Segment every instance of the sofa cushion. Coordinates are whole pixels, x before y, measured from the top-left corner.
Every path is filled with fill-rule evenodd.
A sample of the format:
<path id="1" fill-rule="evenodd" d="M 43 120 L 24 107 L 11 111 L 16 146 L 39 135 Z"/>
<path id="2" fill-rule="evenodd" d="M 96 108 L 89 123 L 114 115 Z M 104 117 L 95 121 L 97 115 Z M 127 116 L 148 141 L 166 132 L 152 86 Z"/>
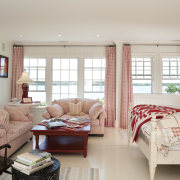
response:
<path id="1" fill-rule="evenodd" d="M 72 116 L 79 116 L 85 114 L 83 113 L 82 112 L 83 103 L 81 102 L 80 102 L 76 104 L 72 103 L 69 103 L 69 110 L 68 114 Z"/>
<path id="2" fill-rule="evenodd" d="M 82 111 L 87 114 L 89 113 L 89 110 L 92 105 L 100 101 L 96 100 L 90 99 L 83 98 L 85 99 L 81 98 L 83 99 L 79 98 L 77 98 L 77 104 L 79 102 L 83 102 L 83 107 Z"/>
<path id="3" fill-rule="evenodd" d="M 62 109 L 63 107 L 64 113 L 68 113 L 69 111 L 69 102 L 74 103 L 76 102 L 76 99 L 74 98 L 66 98 L 68 99 L 55 100 L 51 103 L 53 104 L 57 104 L 61 105 Z"/>
<path id="4" fill-rule="evenodd" d="M 4 128 L 8 133 L 12 134 L 13 132 L 9 125 L 9 113 L 8 112 L 1 109 L 0 110 L 0 127 Z"/>
<path id="5" fill-rule="evenodd" d="M 6 137 L 6 130 L 2 128 L 2 129 L 0 128 L 0 138 Z M 0 144 L 3 144 L 3 142 L 1 141 Z M 1 140 L 3 140 L 1 139 Z"/>
<path id="6" fill-rule="evenodd" d="M 89 115 L 92 120 L 93 120 L 97 119 L 101 112 L 103 112 L 103 107 L 101 103 L 98 102 L 94 104 L 94 106 L 93 104 L 89 110 Z"/>
<path id="7" fill-rule="evenodd" d="M 9 143 L 18 137 L 22 135 L 26 132 L 30 130 L 30 128 L 31 130 L 33 126 L 33 122 L 31 121 L 27 122 L 15 121 L 10 121 L 10 126 L 12 129 L 13 130 L 13 134 L 9 134 L 7 137 L 7 143 Z"/>
<path id="8" fill-rule="evenodd" d="M 46 109 L 50 116 L 54 118 L 55 117 L 61 117 L 64 113 L 64 111 L 62 107 L 60 106 L 62 105 L 56 104 L 52 104 L 54 105 L 47 106 Z"/>
<path id="9" fill-rule="evenodd" d="M 10 117 L 10 121 L 29 121 L 29 119 L 27 115 L 29 114 L 30 108 L 31 106 L 24 105 L 26 106 L 15 107 L 5 106 L 5 107 L 4 109 L 8 112 Z"/>

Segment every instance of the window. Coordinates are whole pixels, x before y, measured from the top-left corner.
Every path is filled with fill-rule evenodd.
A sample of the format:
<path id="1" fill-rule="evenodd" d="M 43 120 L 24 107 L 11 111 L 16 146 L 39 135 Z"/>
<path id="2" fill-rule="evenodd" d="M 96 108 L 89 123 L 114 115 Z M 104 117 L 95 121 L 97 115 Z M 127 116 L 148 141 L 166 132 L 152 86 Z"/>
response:
<path id="1" fill-rule="evenodd" d="M 53 61 L 52 74 L 52 100 L 56 99 L 65 98 L 70 98 L 77 97 L 77 75 L 78 75 L 77 71 L 78 67 L 78 63 L 77 59 L 55 59 L 54 57 Z"/>
<path id="2" fill-rule="evenodd" d="M 84 62 L 84 97 L 87 98 L 91 98 L 93 97 L 95 99 L 103 99 L 104 97 L 104 91 L 105 73 L 105 59 L 85 59 Z"/>
<path id="3" fill-rule="evenodd" d="M 169 92 L 170 93 L 176 93 L 178 89 L 180 86 L 180 57 L 163 57 L 162 60 L 163 77 L 162 84 L 162 92 L 165 93 Z"/>
<path id="4" fill-rule="evenodd" d="M 150 57 L 133 57 L 132 60 L 132 71 L 133 89 L 133 93 L 152 93 L 152 58 Z"/>
<path id="5" fill-rule="evenodd" d="M 101 58 L 92 59 L 82 58 L 56 58 L 42 59 L 34 58 L 24 58 L 24 69 L 28 72 L 30 76 L 34 81 L 32 84 L 29 84 L 29 96 L 33 98 L 33 101 L 37 101 L 46 102 L 46 100 L 49 105 L 54 99 L 71 98 L 77 98 L 75 97 L 98 99 L 102 100 L 103 104 L 104 94 L 105 72 L 105 59 Z M 47 77 L 45 76 L 46 72 L 48 75 Z"/>
<path id="6" fill-rule="evenodd" d="M 38 101 L 45 102 L 46 100 L 46 96 L 45 77 L 46 63 L 46 59 L 38 58 L 40 59 L 24 59 L 24 69 L 28 72 L 30 77 L 34 82 L 31 84 L 29 84 L 29 97 L 33 97 L 33 101 Z"/>

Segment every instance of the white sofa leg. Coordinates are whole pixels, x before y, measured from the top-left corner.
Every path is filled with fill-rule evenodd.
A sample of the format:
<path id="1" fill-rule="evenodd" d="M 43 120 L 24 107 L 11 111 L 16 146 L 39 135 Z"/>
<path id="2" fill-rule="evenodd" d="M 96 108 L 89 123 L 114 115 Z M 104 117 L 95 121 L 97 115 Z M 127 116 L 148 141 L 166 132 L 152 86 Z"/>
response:
<path id="1" fill-rule="evenodd" d="M 155 175 L 156 167 L 155 167 L 150 164 L 149 163 L 149 168 L 150 176 L 150 180 L 154 180 Z"/>

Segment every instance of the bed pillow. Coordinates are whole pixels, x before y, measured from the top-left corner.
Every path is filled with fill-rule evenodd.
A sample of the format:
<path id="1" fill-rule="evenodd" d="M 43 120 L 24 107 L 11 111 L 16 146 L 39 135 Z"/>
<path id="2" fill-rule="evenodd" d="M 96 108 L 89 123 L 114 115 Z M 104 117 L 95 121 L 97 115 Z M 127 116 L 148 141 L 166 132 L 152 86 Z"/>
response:
<path id="1" fill-rule="evenodd" d="M 97 119 L 101 112 L 103 112 L 103 107 L 101 103 L 99 102 L 95 103 L 94 106 L 93 104 L 89 110 L 89 115 L 92 120 L 93 120 Z"/>
<path id="2" fill-rule="evenodd" d="M 12 134 L 13 132 L 11 128 L 10 129 L 9 120 L 9 116 L 8 112 L 4 111 L 5 110 L 0 109 L 0 127 L 6 130 L 8 133 Z"/>
<path id="3" fill-rule="evenodd" d="M 72 103 L 69 103 L 69 110 L 68 114 L 72 116 L 80 116 L 85 114 L 82 112 L 83 103 L 81 102 L 80 102 L 76 104 Z"/>
<path id="4" fill-rule="evenodd" d="M 9 114 L 10 121 L 29 121 L 28 115 L 30 110 L 30 107 L 32 106 L 23 105 L 19 107 L 4 106 L 6 107 L 4 108 Z"/>
<path id="5" fill-rule="evenodd" d="M 60 117 L 64 114 L 64 111 L 62 107 L 58 104 L 52 104 L 54 105 L 47 106 L 46 109 L 50 116 L 54 118 L 57 117 L 55 118 Z"/>

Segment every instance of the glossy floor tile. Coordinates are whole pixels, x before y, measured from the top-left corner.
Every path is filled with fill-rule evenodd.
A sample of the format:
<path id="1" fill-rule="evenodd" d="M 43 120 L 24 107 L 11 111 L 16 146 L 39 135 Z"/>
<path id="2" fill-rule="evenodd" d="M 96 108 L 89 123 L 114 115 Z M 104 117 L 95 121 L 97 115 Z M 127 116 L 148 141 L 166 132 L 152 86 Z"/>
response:
<path id="1" fill-rule="evenodd" d="M 116 128 L 105 128 L 105 133 L 104 137 L 90 136 L 88 140 L 88 154 L 86 159 L 80 154 L 64 154 L 54 153 L 53 156 L 59 159 L 62 165 L 68 167 L 68 166 L 73 167 L 88 167 L 99 168 L 100 176 L 100 180 L 149 180 L 149 171 L 148 162 L 137 146 L 133 144 L 129 146 L 127 144 L 127 137 L 126 132 Z M 155 180 L 180 180 L 180 165 L 162 165 L 157 167 L 155 178 Z M 32 149 L 34 145 L 33 143 L 34 139 L 26 144 L 16 153 L 11 158 L 15 158 L 17 155 Z M 43 137 L 41 137 L 39 141 L 43 141 Z"/>

